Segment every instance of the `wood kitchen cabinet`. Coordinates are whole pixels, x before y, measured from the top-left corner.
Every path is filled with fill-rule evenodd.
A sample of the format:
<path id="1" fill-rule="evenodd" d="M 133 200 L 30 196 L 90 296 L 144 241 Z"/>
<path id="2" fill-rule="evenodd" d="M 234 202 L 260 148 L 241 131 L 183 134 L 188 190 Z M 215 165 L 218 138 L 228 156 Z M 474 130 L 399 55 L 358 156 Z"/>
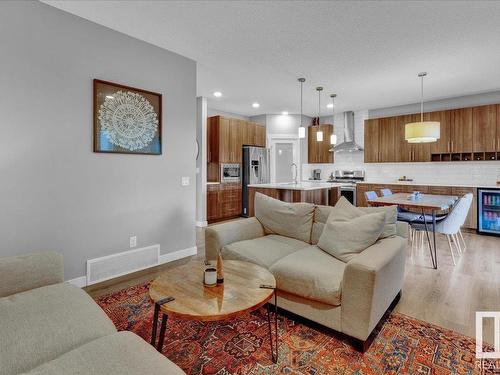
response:
<path id="1" fill-rule="evenodd" d="M 399 155 L 397 155 L 397 149 L 396 145 L 400 142 L 396 142 L 396 137 L 397 133 L 396 122 L 397 121 L 396 117 L 379 118 L 379 162 L 395 162 L 399 159 Z"/>
<path id="2" fill-rule="evenodd" d="M 209 184 L 207 187 L 207 220 L 210 222 L 214 222 L 228 219 L 240 216 L 242 204 L 241 197 L 242 192 L 241 185 L 237 183 L 228 183 L 226 184 Z"/>
<path id="3" fill-rule="evenodd" d="M 498 151 L 500 153 L 500 104 L 497 104 L 496 107 L 496 129 L 497 127 L 496 134 L 496 151 Z M 500 154 L 498 156 L 498 160 L 500 160 Z"/>
<path id="4" fill-rule="evenodd" d="M 430 144 L 430 149 L 431 153 L 438 153 L 438 154 L 451 152 L 451 120 L 450 122 L 451 112 L 449 111 L 435 111 L 437 112 L 424 113 L 424 121 L 435 121 L 440 122 L 440 137 L 437 141 Z"/>
<path id="5" fill-rule="evenodd" d="M 473 107 L 472 117 L 473 127 L 473 152 L 488 152 L 496 150 L 497 142 L 497 121 L 496 117 L 497 113 L 497 105 L 486 105 L 486 106 Z"/>
<path id="6" fill-rule="evenodd" d="M 364 140 L 365 138 L 364 147 L 364 163 L 374 163 L 379 162 L 379 119 L 370 119 L 364 121 Z"/>
<path id="7" fill-rule="evenodd" d="M 256 146 L 266 147 L 266 137 L 265 126 L 259 124 L 255 124 L 255 139 L 253 144 L 250 144 Z"/>
<path id="8" fill-rule="evenodd" d="M 473 135 L 472 108 L 461 108 L 461 109 L 450 110 L 450 133 L 451 137 L 450 142 L 450 152 L 455 153 L 471 153 L 473 150 Z"/>
<path id="9" fill-rule="evenodd" d="M 232 119 L 221 116 L 208 117 L 208 127 L 207 132 L 208 142 L 208 152 L 207 159 L 208 163 L 242 163 L 242 145 L 252 145 L 265 147 L 266 143 L 265 126 L 238 119 Z"/>
<path id="10" fill-rule="evenodd" d="M 308 163 L 334 163 L 334 152 L 331 152 L 330 150 L 332 146 L 330 143 L 330 137 L 333 132 L 333 125 L 327 124 L 321 125 L 316 125 L 308 127 Z M 323 134 L 323 141 L 317 141 L 317 132 L 322 130 Z"/>
<path id="11" fill-rule="evenodd" d="M 404 138 L 405 123 L 420 121 L 420 114 L 414 114 L 365 120 L 365 162 L 369 163 L 380 162 L 426 162 L 482 160 L 500 160 L 500 104 L 481 106 L 431 112 L 424 113 L 424 121 L 440 121 L 440 137 L 437 142 L 414 144 L 407 143 Z"/>

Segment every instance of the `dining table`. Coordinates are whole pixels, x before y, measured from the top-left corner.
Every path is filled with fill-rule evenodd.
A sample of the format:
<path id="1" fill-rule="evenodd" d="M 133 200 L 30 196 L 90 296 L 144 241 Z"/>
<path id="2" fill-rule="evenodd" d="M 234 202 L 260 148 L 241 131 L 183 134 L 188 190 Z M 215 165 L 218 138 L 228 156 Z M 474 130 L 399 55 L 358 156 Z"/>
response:
<path id="1" fill-rule="evenodd" d="M 397 206 L 402 209 L 421 214 L 418 218 L 420 223 L 423 222 L 430 251 L 433 268 L 437 270 L 438 266 L 436 240 L 436 217 L 437 213 L 445 215 L 450 212 L 453 207 L 458 200 L 457 196 L 444 195 L 426 194 L 395 193 L 391 195 L 375 198 L 368 201 L 369 206 Z M 432 242 L 429 232 L 430 225 L 432 229 L 433 237 Z"/>

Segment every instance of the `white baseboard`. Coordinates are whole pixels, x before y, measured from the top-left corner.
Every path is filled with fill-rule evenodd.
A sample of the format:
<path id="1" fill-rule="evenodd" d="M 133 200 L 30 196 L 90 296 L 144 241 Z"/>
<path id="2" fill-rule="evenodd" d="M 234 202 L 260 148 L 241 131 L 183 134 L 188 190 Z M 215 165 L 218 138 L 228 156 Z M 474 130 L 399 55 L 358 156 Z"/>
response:
<path id="1" fill-rule="evenodd" d="M 196 227 L 206 227 L 208 226 L 208 222 L 206 221 L 196 221 Z"/>
<path id="2" fill-rule="evenodd" d="M 195 246 L 193 247 L 176 251 L 174 252 L 161 255 L 160 256 L 159 260 L 159 264 L 164 264 L 170 262 L 187 257 L 192 256 L 197 254 L 197 247 Z"/>
<path id="3" fill-rule="evenodd" d="M 77 287 L 82 288 L 87 286 L 87 278 L 86 276 L 83 276 L 69 280 L 67 280 L 67 282 Z"/>
<path id="4" fill-rule="evenodd" d="M 195 245 L 194 247 L 188 248 L 161 255 L 160 254 L 158 266 L 159 265 L 167 263 L 187 257 L 197 255 L 197 248 Z M 73 279 L 67 280 L 67 282 L 77 287 L 82 288 L 87 286 L 87 279 L 86 275 L 79 277 Z"/>

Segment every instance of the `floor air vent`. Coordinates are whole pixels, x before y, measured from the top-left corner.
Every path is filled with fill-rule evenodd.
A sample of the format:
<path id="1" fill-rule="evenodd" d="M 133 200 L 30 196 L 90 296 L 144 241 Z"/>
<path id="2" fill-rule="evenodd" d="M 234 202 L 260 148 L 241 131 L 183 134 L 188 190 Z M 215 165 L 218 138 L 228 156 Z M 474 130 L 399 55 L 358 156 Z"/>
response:
<path id="1" fill-rule="evenodd" d="M 147 247 L 127 251 L 89 260 L 87 262 L 87 285 L 93 284 L 134 272 L 150 267 L 155 266 L 159 264 L 160 250 L 160 244 Z"/>

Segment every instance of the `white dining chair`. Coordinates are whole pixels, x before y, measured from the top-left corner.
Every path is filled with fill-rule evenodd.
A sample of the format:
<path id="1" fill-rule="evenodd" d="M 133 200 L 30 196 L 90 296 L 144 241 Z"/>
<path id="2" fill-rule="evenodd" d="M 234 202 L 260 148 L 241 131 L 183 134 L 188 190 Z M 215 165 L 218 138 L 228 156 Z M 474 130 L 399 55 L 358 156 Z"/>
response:
<path id="1" fill-rule="evenodd" d="M 451 211 L 445 218 L 437 223 L 435 229 L 436 233 L 440 233 L 446 236 L 453 263 L 455 266 L 456 262 L 452 244 L 454 244 L 458 256 L 464 251 L 459 241 L 459 237 L 461 232 L 461 228 L 464 224 L 472 203 L 473 195 L 469 193 L 460 198 Z"/>

